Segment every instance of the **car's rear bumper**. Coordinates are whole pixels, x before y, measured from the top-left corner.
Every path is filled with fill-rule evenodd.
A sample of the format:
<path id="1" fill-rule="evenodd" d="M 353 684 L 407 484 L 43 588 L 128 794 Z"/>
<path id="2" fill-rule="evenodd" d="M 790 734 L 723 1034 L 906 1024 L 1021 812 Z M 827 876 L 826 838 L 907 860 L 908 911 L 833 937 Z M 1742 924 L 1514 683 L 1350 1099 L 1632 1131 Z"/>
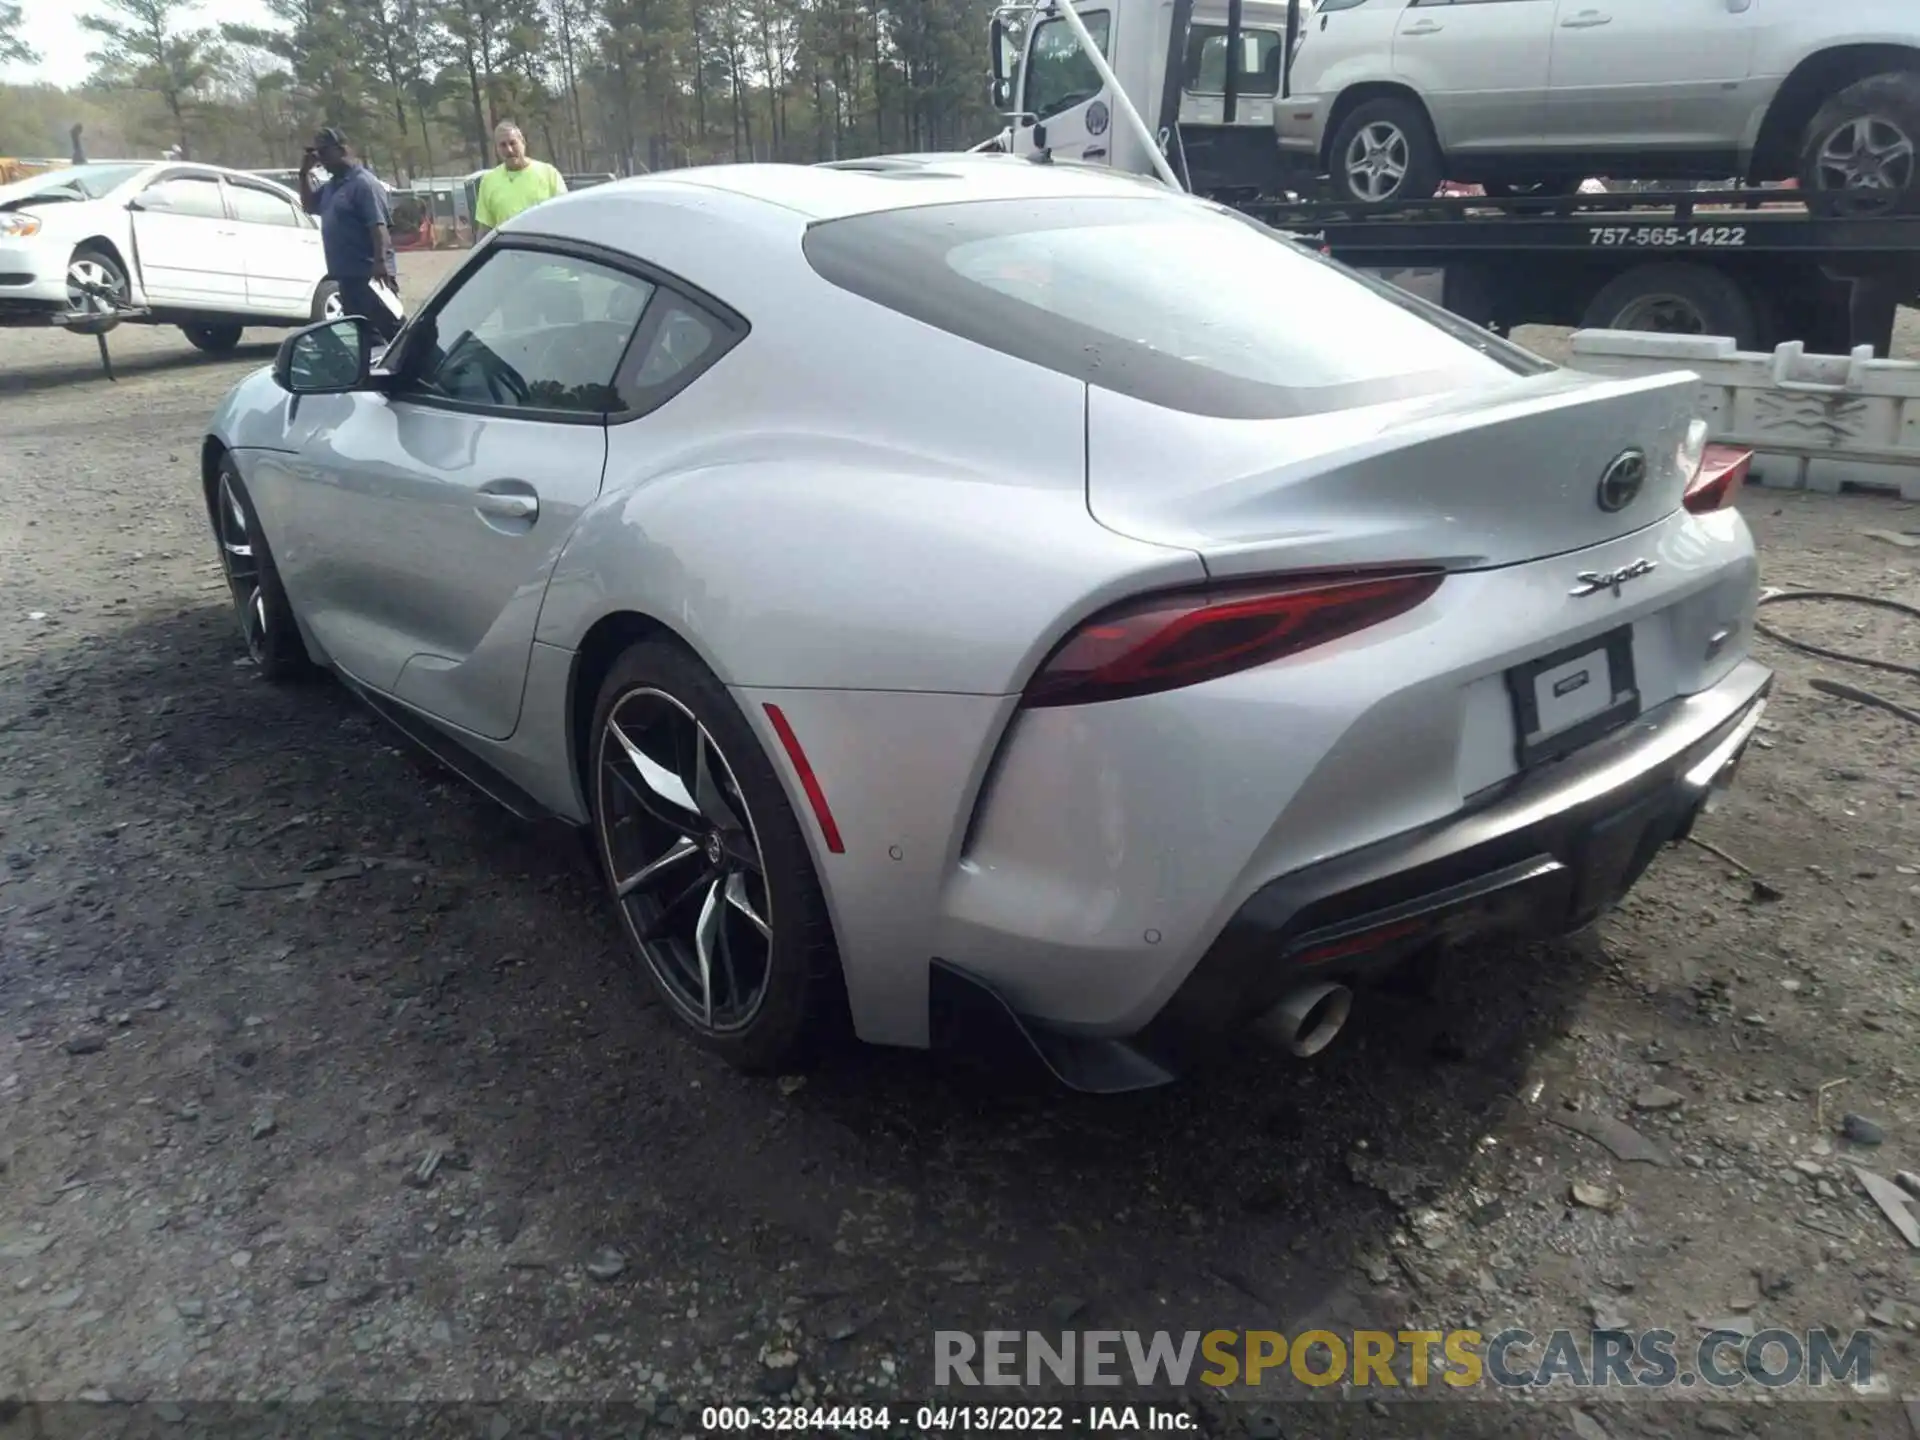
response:
<path id="1" fill-rule="evenodd" d="M 1061 1034 L 1024 1020 L 981 980 L 939 961 L 930 994 L 935 1045 L 1024 1051 L 1073 1088 L 1112 1091 L 1163 1083 L 1189 1067 L 1227 1032 L 1264 1014 L 1297 988 L 1381 968 L 1434 943 L 1492 934 L 1539 938 L 1579 930 L 1606 912 L 1630 889 L 1662 847 L 1685 837 L 1699 813 L 1729 784 L 1759 722 L 1774 677 L 1749 659 L 1705 692 L 1674 700 L 1556 764 L 1524 772 L 1447 819 L 1276 878 L 1245 901 L 1179 988 L 1142 1031 L 1123 1039 Z"/>

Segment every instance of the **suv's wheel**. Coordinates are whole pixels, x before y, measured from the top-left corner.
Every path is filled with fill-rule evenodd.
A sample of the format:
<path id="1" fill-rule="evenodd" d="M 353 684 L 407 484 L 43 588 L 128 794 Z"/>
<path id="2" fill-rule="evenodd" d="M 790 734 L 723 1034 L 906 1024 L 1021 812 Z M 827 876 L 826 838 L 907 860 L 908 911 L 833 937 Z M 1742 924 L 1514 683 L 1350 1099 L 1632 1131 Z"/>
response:
<path id="1" fill-rule="evenodd" d="M 311 664 L 245 484 L 231 455 L 222 456 L 211 496 L 211 517 L 224 577 L 247 654 L 267 680 L 281 683 L 309 672 Z"/>
<path id="2" fill-rule="evenodd" d="M 196 348 L 206 353 L 219 355 L 229 353 L 239 345 L 244 329 L 240 324 L 188 324 L 180 327 L 185 338 Z"/>
<path id="3" fill-rule="evenodd" d="M 617 660 L 600 690 L 592 728 L 589 787 L 597 849 L 625 931 L 652 986 L 684 1027 L 743 1070 L 768 1071 L 803 1063 L 838 1026 L 845 1011 L 830 923 L 804 835 L 770 760 L 729 693 L 695 658 L 671 642 L 638 642 Z"/>
<path id="4" fill-rule="evenodd" d="M 1336 198 L 1370 205 L 1431 198 L 1444 180 L 1439 146 L 1423 109 L 1409 100 L 1389 97 L 1358 105 L 1339 125 L 1329 149 L 1330 180 Z"/>
<path id="5" fill-rule="evenodd" d="M 1799 177 L 1804 200 L 1817 215 L 1844 217 L 1907 214 L 1920 210 L 1920 73 L 1889 73 L 1862 80 L 1840 92 L 1822 107 L 1804 135 Z"/>

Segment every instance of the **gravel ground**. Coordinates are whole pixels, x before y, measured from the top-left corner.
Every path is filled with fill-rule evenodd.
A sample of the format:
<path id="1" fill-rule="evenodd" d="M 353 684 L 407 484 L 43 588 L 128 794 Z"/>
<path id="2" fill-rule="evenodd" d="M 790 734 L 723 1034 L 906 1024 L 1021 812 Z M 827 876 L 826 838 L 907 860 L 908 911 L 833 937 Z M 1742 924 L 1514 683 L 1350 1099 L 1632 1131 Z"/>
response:
<path id="1" fill-rule="evenodd" d="M 1920 1267 L 1849 1169 L 1920 1170 L 1919 1010 L 1920 754 L 1912 726 L 1808 688 L 1823 672 L 1915 705 L 1913 684 L 1762 647 L 1782 679 L 1759 749 L 1706 840 L 1666 855 L 1617 915 L 1575 943 L 1462 957 L 1434 999 L 1369 999 L 1334 1049 L 1308 1064 L 1249 1047 L 1174 1090 L 1105 1102 L 1008 1090 L 916 1055 L 867 1052 L 779 1084 L 741 1078 L 682 1041 L 634 983 L 609 916 L 571 847 L 512 819 L 397 743 L 330 683 L 276 690 L 244 667 L 195 490 L 199 430 L 224 389 L 271 354 L 272 337 L 216 363 L 165 330 L 116 333 L 119 383 L 102 380 L 87 343 L 47 332 L 0 332 L 0 1396 L 128 1414 L 135 1402 L 302 1400 L 635 1402 L 627 1427 L 697 1434 L 704 1403 L 928 1398 L 934 1329 L 1505 1328 L 1743 1326 L 1872 1331 L 1880 1395 L 1920 1392 Z M 1802 1404 L 1751 1385 L 1703 1405 L 1696 1389 L 1624 1405 L 1394 1404 L 1410 1392 L 1351 1391 L 1352 1405 L 1274 1408 L 1241 1391 L 1173 1399 L 1211 1434 L 1913 1435 L 1908 1406 L 1839 1389 Z M 1920 530 L 1914 505 L 1750 491 L 1768 584 L 1870 591 L 1920 603 L 1919 555 L 1860 532 Z M 1913 632 L 1881 614 L 1809 605 L 1770 613 L 1804 638 L 1914 662 Z M 1655 1161 L 1626 1162 L 1578 1131 L 1611 1120 L 1655 1144 Z M 1840 1134 L 1847 1112 L 1881 1127 L 1877 1146 Z M 406 257 L 411 299 L 443 259 Z"/>

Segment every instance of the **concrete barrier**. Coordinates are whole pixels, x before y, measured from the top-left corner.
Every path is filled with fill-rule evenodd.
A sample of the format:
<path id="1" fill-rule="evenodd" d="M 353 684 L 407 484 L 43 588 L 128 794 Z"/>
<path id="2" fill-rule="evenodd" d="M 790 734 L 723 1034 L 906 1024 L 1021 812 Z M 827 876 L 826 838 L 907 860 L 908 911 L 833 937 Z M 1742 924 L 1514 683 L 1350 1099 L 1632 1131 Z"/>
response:
<path id="1" fill-rule="evenodd" d="M 1836 493 L 1853 490 L 1896 494 L 1907 500 L 1920 500 L 1920 363 L 1874 359 L 1869 346 L 1844 356 L 1808 355 L 1802 342 L 1789 342 L 1771 353 L 1739 351 L 1731 338 L 1585 329 L 1572 335 L 1570 366 L 1598 374 L 1628 376 L 1688 370 L 1700 377 L 1700 413 L 1708 420 L 1712 441 L 1753 451 L 1752 482 L 1765 486 Z"/>

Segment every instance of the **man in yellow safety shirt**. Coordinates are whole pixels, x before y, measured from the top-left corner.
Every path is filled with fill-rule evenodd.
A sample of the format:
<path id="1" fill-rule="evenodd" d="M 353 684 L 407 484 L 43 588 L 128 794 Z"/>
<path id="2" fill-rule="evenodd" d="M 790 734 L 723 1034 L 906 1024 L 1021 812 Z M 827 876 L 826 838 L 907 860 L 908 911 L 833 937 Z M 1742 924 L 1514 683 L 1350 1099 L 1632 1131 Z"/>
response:
<path id="1" fill-rule="evenodd" d="M 481 234 L 498 227 L 513 216 L 537 204 L 566 193 L 566 184 L 554 165 L 529 158 L 523 134 L 512 122 L 502 122 L 495 129 L 496 149 L 503 162 L 485 174 L 479 183 L 473 221 Z"/>

